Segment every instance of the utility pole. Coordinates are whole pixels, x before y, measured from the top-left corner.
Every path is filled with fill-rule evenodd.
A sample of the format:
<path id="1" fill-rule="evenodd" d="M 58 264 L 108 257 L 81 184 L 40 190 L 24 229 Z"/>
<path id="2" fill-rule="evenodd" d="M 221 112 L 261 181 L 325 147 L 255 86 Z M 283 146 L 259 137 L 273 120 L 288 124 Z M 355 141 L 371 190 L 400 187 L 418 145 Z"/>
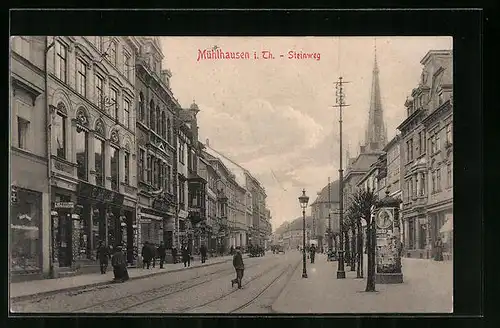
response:
<path id="1" fill-rule="evenodd" d="M 344 260 L 343 229 L 343 180 L 342 157 L 343 148 L 342 145 L 342 111 L 343 107 L 350 106 L 345 103 L 345 97 L 343 89 L 343 84 L 348 82 L 343 81 L 343 77 L 339 77 L 339 81 L 335 82 L 336 86 L 336 104 L 332 107 L 339 107 L 340 112 L 339 117 L 339 151 L 340 149 L 339 156 L 340 165 L 339 172 L 339 215 L 340 237 L 340 247 L 339 254 L 337 275 L 337 279 L 345 279 Z"/>

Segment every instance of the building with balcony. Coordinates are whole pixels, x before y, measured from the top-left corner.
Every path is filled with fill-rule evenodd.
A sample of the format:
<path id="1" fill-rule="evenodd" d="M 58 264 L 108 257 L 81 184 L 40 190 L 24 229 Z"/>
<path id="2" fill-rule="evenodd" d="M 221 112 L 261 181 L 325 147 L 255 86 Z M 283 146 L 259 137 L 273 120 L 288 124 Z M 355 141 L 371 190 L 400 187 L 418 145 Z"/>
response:
<path id="1" fill-rule="evenodd" d="M 9 235 L 9 245 L 11 281 L 16 281 L 30 279 L 37 279 L 50 276 L 51 264 L 51 234 L 49 176 L 47 155 L 49 151 L 47 147 L 47 107 L 45 69 L 47 42 L 47 37 L 21 36 L 13 36 L 11 40 L 10 63 L 10 164 L 10 179 L 11 191 Z"/>
<path id="2" fill-rule="evenodd" d="M 135 37 L 141 49 L 135 61 L 136 81 L 135 85 L 137 96 L 135 109 L 136 125 L 137 161 L 138 183 L 138 205 L 137 209 L 138 227 L 138 243 L 142 246 L 146 241 L 157 245 L 163 241 L 167 249 L 171 249 L 174 244 L 174 236 L 176 232 L 177 193 L 175 186 L 175 169 L 177 165 L 174 124 L 176 113 L 179 106 L 170 89 L 170 81 L 171 75 L 168 70 L 162 70 L 162 64 L 163 54 L 157 37 Z"/>
<path id="3" fill-rule="evenodd" d="M 444 222 L 452 207 L 452 192 L 443 192 L 440 184 L 443 180 L 441 174 L 441 167 L 453 166 L 446 151 L 442 152 L 441 137 L 447 129 L 451 131 L 452 58 L 451 51 L 430 50 L 421 61 L 423 69 L 419 85 L 413 89 L 411 95 L 404 104 L 407 110 L 407 117 L 398 128 L 401 132 L 401 145 L 404 155 L 401 159 L 401 171 L 403 210 L 402 214 L 404 225 L 405 255 L 409 257 L 424 258 L 431 258 L 435 241 Z M 443 211 L 444 214 L 437 214 L 430 221 L 428 212 L 429 208 L 428 204 L 431 199 L 435 201 L 437 209 L 434 213 Z M 438 194 L 444 196 L 432 196 Z"/>
<path id="4" fill-rule="evenodd" d="M 51 115 L 50 130 L 50 148 L 51 190 L 53 234 L 53 256 L 54 272 L 65 270 L 84 272 L 90 267 L 96 270 L 95 257 L 97 247 L 100 242 L 112 246 L 122 244 L 127 254 L 127 262 L 134 263 L 136 258 L 137 240 L 136 206 L 137 188 L 135 145 L 135 116 L 131 110 L 135 100 L 135 58 L 141 45 L 132 37 L 107 37 L 59 36 L 48 38 L 48 43 L 53 46 L 48 51 L 47 73 L 49 110 Z"/>

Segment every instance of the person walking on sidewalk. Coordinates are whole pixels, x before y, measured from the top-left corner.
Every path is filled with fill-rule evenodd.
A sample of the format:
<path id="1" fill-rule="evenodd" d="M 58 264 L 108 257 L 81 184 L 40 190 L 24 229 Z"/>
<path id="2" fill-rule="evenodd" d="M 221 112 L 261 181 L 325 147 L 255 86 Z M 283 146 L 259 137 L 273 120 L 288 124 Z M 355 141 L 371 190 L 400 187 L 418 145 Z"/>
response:
<path id="1" fill-rule="evenodd" d="M 175 247 L 173 247 L 172 250 L 173 263 L 176 264 L 177 262 L 177 254 L 178 256 L 177 248 Z"/>
<path id="2" fill-rule="evenodd" d="M 207 256 L 207 249 L 205 245 L 203 243 L 200 248 L 201 262 L 201 263 L 205 263 Z"/>
<path id="3" fill-rule="evenodd" d="M 443 261 L 443 243 L 441 237 L 438 237 L 435 243 L 435 253 L 434 260 L 437 261 Z"/>
<path id="4" fill-rule="evenodd" d="M 111 255 L 110 252 L 109 248 L 104 245 L 102 241 L 99 241 L 99 246 L 97 250 L 97 258 L 99 262 L 100 266 L 100 270 L 101 274 L 105 274 L 108 266 L 108 260 Z"/>
<path id="5" fill-rule="evenodd" d="M 156 259 L 158 256 L 157 248 L 155 244 L 151 243 L 150 244 L 150 248 L 151 254 L 152 268 L 155 268 L 156 263 Z"/>
<path id="6" fill-rule="evenodd" d="M 232 285 L 233 288 L 235 283 L 236 284 L 237 284 L 239 289 L 243 288 L 242 287 L 242 280 L 244 273 L 244 265 L 243 261 L 240 246 L 236 247 L 236 251 L 233 257 L 233 267 L 235 268 L 236 274 L 236 278 L 231 281 Z"/>
<path id="7" fill-rule="evenodd" d="M 186 244 L 182 249 L 182 260 L 184 264 L 184 267 L 188 266 L 189 267 L 190 267 L 191 257 L 191 255 L 187 246 Z"/>
<path id="8" fill-rule="evenodd" d="M 311 264 L 314 263 L 315 259 L 316 248 L 314 244 L 312 246 L 311 244 L 310 250 L 310 254 Z"/>
<path id="9" fill-rule="evenodd" d="M 114 276 L 114 280 L 116 281 L 123 282 L 129 279 L 128 271 L 127 269 L 125 255 L 123 254 L 122 247 L 123 246 L 119 245 L 115 247 L 115 252 L 112 257 L 111 260 L 113 268 Z"/>
<path id="10" fill-rule="evenodd" d="M 160 269 L 162 269 L 164 268 L 164 264 L 166 255 L 166 250 L 163 242 L 164 241 L 160 242 L 160 246 L 158 247 L 157 252 L 159 257 L 160 265 Z"/>
<path id="11" fill-rule="evenodd" d="M 143 268 L 151 269 L 150 268 L 152 256 L 151 248 L 148 241 L 146 241 L 143 246 L 141 254 L 143 258 Z"/>

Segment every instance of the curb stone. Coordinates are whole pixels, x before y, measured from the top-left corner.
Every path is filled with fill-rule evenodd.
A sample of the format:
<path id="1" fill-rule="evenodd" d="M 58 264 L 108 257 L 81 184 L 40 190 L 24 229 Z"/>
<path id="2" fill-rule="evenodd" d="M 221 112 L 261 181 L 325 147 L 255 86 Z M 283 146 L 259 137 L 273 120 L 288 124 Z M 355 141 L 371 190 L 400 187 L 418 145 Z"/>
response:
<path id="1" fill-rule="evenodd" d="M 46 297 L 65 292 L 75 291 L 90 288 L 106 285 L 111 285 L 115 283 L 108 280 L 90 284 L 70 287 L 54 290 L 37 293 L 26 295 L 19 296 L 10 298 L 10 302 L 15 302 L 24 301 L 34 297 Z M 182 271 L 189 270 L 194 268 L 207 267 L 232 261 L 232 259 L 227 259 L 227 260 L 205 264 L 204 265 L 194 266 L 185 268 L 183 267 L 176 269 L 166 271 L 162 271 L 154 272 L 144 275 L 129 278 L 129 281 L 152 277 L 153 276 L 165 274 Z"/>

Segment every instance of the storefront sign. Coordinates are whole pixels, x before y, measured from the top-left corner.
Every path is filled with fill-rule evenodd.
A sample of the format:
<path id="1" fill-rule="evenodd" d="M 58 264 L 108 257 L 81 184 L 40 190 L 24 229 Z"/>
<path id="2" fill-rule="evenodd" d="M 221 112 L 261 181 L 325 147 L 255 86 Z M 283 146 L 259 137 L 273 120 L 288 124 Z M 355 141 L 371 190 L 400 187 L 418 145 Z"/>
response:
<path id="1" fill-rule="evenodd" d="M 70 209 L 74 208 L 74 203 L 72 202 L 55 202 L 54 207 L 54 208 L 58 209 L 61 208 Z"/>
<path id="2" fill-rule="evenodd" d="M 82 182 L 80 182 L 78 186 L 78 192 L 79 196 L 88 198 L 98 202 L 107 203 L 111 203 L 114 205 L 122 205 L 124 200 L 124 195 L 107 189 L 90 184 Z"/>
<path id="3" fill-rule="evenodd" d="M 143 218 L 141 218 L 140 221 L 140 223 L 151 223 L 151 219 Z"/>

